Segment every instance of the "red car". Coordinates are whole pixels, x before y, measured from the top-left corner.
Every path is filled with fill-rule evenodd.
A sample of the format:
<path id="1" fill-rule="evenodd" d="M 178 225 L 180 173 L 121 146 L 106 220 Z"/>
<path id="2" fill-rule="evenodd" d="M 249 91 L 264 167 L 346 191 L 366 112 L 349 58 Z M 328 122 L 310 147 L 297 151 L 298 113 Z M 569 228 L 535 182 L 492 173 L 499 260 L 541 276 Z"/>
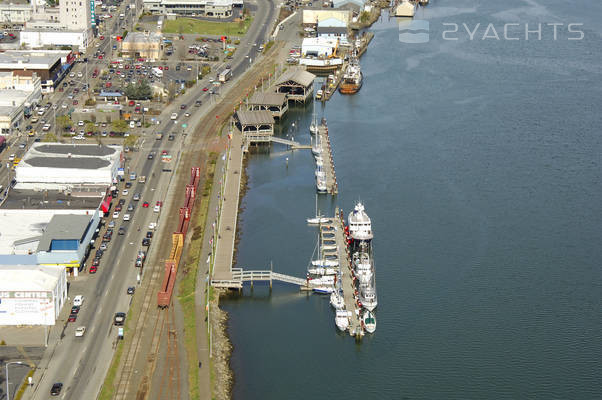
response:
<path id="1" fill-rule="evenodd" d="M 149 206 L 149 202 L 145 201 L 144 203 L 143 201 L 142 207 L 144 208 L 148 208 Z"/>
<path id="2" fill-rule="evenodd" d="M 128 106 L 134 106 L 135 105 L 135 101 L 134 100 L 130 100 L 128 104 L 130 105 Z"/>
<path id="3" fill-rule="evenodd" d="M 91 274 L 93 274 L 97 272 L 97 266 L 91 266 L 89 272 Z"/>
<path id="4" fill-rule="evenodd" d="M 98 58 L 99 59 L 103 59 L 103 55 L 99 55 Z"/>
<path id="5" fill-rule="evenodd" d="M 73 100 L 73 105 L 78 105 L 78 100 Z"/>
<path id="6" fill-rule="evenodd" d="M 109 88 L 113 85 L 112 84 L 111 82 L 107 82 L 105 86 L 107 87 L 105 88 Z"/>
<path id="7" fill-rule="evenodd" d="M 162 153 L 162 155 L 167 155 L 168 154 L 167 150 L 163 150 Z"/>
<path id="8" fill-rule="evenodd" d="M 204 92 L 208 91 L 208 89 L 209 88 L 205 87 L 202 89 Z"/>
<path id="9" fill-rule="evenodd" d="M 169 66 L 165 66 L 164 69 L 165 70 L 169 70 Z"/>
<path id="10" fill-rule="evenodd" d="M 158 66 L 159 70 L 163 70 L 163 66 Z"/>
<path id="11" fill-rule="evenodd" d="M 100 40 L 104 40 L 105 38 L 102 34 L 99 38 Z"/>
<path id="12" fill-rule="evenodd" d="M 77 314 L 70 314 L 68 320 L 68 322 L 75 322 L 77 318 Z"/>

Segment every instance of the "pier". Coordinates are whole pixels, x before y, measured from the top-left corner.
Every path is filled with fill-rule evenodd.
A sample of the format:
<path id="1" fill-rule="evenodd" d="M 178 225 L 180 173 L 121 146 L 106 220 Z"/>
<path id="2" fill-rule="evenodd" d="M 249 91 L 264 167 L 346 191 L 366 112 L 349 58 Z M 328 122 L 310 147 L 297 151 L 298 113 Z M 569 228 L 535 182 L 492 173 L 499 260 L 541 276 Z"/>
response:
<path id="1" fill-rule="evenodd" d="M 348 64 L 345 60 L 340 68 L 333 72 L 334 80 L 327 79 L 324 87 L 322 96 L 320 100 L 324 102 L 328 101 L 337 90 L 340 84 L 345 71 Z"/>
<path id="2" fill-rule="evenodd" d="M 345 236 L 343 216 L 342 210 L 337 208 L 335 212 L 335 218 L 333 218 L 333 223 L 335 227 L 334 231 L 341 274 L 341 284 L 346 310 L 351 312 L 349 324 L 349 331 L 350 335 L 360 339 L 364 334 L 360 318 L 359 308 L 356 293 L 355 295 L 356 288 L 353 282 L 351 271 L 352 268 L 350 255 Z"/>
<path id="3" fill-rule="evenodd" d="M 327 125 L 323 122 L 318 127 L 319 142 L 321 147 L 321 154 L 323 161 L 323 169 L 326 175 L 326 179 L 327 193 L 334 195 L 338 194 L 338 185 L 334 165 L 332 150 L 329 138 L 328 129 Z"/>

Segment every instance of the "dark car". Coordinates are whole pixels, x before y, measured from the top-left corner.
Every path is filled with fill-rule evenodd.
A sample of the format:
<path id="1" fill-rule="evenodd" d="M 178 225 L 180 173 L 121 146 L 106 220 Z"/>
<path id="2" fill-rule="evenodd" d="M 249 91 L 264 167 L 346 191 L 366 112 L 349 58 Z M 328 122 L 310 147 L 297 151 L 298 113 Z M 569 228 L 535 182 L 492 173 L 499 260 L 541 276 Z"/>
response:
<path id="1" fill-rule="evenodd" d="M 70 314 L 77 314 L 79 311 L 80 310 L 80 306 L 72 306 Z"/>
<path id="2" fill-rule="evenodd" d="M 77 318 L 77 314 L 70 314 L 68 320 L 68 322 L 75 322 Z"/>
<path id="3" fill-rule="evenodd" d="M 95 259 L 100 259 L 104 253 L 104 251 L 99 249 L 95 252 Z"/>
<path id="4" fill-rule="evenodd" d="M 128 189 L 132 187 L 132 183 L 130 182 L 126 182 L 125 187 L 125 188 L 129 188 Z"/>
<path id="5" fill-rule="evenodd" d="M 125 199 L 121 198 L 118 203 L 119 205 L 123 206 L 125 203 Z"/>
<path id="6" fill-rule="evenodd" d="M 150 246 L 151 241 L 150 240 L 149 238 L 144 238 L 142 241 L 142 246 Z"/>
<path id="7" fill-rule="evenodd" d="M 187 105 L 186 104 L 182 104 L 180 107 L 181 110 L 183 110 L 187 108 Z"/>
<path id="8" fill-rule="evenodd" d="M 119 312 L 115 314 L 114 319 L 114 325 L 119 326 L 120 326 L 124 325 L 126 314 L 122 312 Z"/>
<path id="9" fill-rule="evenodd" d="M 130 203 L 127 208 L 127 211 L 133 211 L 134 209 L 134 205 L 131 203 Z"/>
<path id="10" fill-rule="evenodd" d="M 150 238 L 149 239 L 153 237 L 153 231 L 147 231 L 146 234 L 146 238 Z"/>
<path id="11" fill-rule="evenodd" d="M 128 287 L 127 290 L 127 294 L 132 295 L 133 295 L 135 291 L 135 287 Z"/>
<path id="12" fill-rule="evenodd" d="M 61 392 L 63 385 L 62 383 L 54 383 L 51 388 L 50 393 L 53 396 L 58 396 Z"/>
<path id="13" fill-rule="evenodd" d="M 148 154 L 147 159 L 149 159 L 149 160 L 154 158 L 154 156 L 152 152 Z"/>
<path id="14" fill-rule="evenodd" d="M 100 263 L 100 258 L 95 258 L 92 263 L 92 266 L 94 266 L 98 267 Z"/>
<path id="15" fill-rule="evenodd" d="M 172 134 L 171 133 L 168 137 L 169 142 L 170 141 L 173 141 L 175 138 L 176 137 Z"/>
<path id="16" fill-rule="evenodd" d="M 124 226 L 120 227 L 118 231 L 118 235 L 124 235 L 126 231 L 124 227 L 122 227 Z"/>
<path id="17" fill-rule="evenodd" d="M 200 107 L 202 104 L 202 100 L 196 100 L 195 103 L 195 107 Z"/>

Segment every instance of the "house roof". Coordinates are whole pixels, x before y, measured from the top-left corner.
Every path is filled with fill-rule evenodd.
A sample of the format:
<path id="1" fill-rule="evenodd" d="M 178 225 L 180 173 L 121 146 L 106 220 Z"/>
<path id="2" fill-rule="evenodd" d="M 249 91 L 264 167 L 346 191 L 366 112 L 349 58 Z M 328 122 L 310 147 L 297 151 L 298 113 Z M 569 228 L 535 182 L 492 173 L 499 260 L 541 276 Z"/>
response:
<path id="1" fill-rule="evenodd" d="M 319 26 L 318 25 L 317 31 L 318 35 L 321 34 L 346 34 L 347 32 L 347 28 L 345 27 L 323 26 L 325 27 Z"/>
<path id="2" fill-rule="evenodd" d="M 318 22 L 317 26 L 319 27 L 323 26 L 326 27 L 346 27 L 347 25 L 345 21 L 339 19 L 334 17 L 330 17 L 330 18 L 325 19 Z"/>
<path id="3" fill-rule="evenodd" d="M 242 125 L 253 125 L 274 124 L 274 119 L 271 112 L 264 110 L 258 111 L 237 111 L 236 115 L 238 119 Z"/>
<path id="4" fill-rule="evenodd" d="M 365 4 L 365 0 L 333 0 L 333 8 L 338 8 L 343 6 L 348 5 L 356 6 L 360 8 L 364 6 Z"/>
<path id="5" fill-rule="evenodd" d="M 289 81 L 293 81 L 301 85 L 306 87 L 311 85 L 316 76 L 314 74 L 310 73 L 303 69 L 299 68 L 291 68 L 284 73 L 278 80 L 275 85 L 281 85 Z"/>
<path id="6" fill-rule="evenodd" d="M 249 101 L 249 104 L 260 105 L 275 106 L 279 106 L 283 104 L 286 100 L 286 94 L 282 93 L 274 93 L 272 92 L 268 93 L 256 92 Z"/>

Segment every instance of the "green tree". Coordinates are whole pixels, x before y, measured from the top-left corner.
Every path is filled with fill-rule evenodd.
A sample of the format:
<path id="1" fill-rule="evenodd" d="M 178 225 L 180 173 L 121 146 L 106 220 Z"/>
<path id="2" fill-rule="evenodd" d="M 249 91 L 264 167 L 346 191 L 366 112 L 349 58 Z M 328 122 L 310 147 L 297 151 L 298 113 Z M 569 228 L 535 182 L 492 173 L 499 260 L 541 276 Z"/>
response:
<path id="1" fill-rule="evenodd" d="M 56 117 L 56 122 L 59 127 L 65 130 L 69 129 L 72 125 L 73 124 L 70 117 L 67 115 L 61 115 Z"/>
<path id="2" fill-rule="evenodd" d="M 152 89 L 149 84 L 147 80 L 142 80 L 135 84 L 131 84 L 131 83 L 127 85 L 124 92 L 126 96 L 130 99 L 135 100 L 146 100 L 152 98 Z"/>
<path id="3" fill-rule="evenodd" d="M 85 131 L 88 132 L 97 132 L 97 128 L 93 122 L 87 122 L 85 125 Z"/>
<path id="4" fill-rule="evenodd" d="M 129 125 L 128 124 L 125 120 L 116 120 L 111 123 L 111 125 L 114 131 L 122 133 L 125 133 L 128 129 Z"/>

